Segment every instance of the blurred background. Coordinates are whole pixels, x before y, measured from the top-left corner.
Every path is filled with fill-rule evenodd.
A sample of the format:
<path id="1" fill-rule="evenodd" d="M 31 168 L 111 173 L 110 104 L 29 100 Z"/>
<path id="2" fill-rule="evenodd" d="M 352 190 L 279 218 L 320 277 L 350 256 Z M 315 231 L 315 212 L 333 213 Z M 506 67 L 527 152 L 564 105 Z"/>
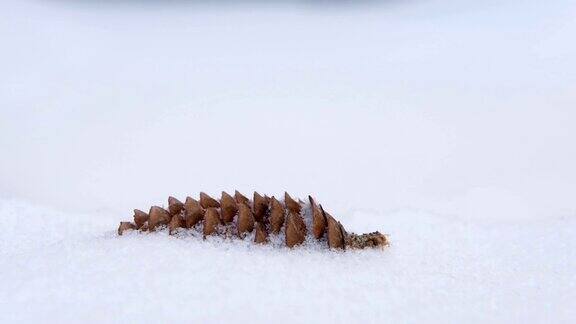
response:
<path id="1" fill-rule="evenodd" d="M 221 190 L 282 194 L 285 189 L 297 196 L 313 194 L 335 213 L 346 215 L 360 209 L 383 212 L 401 209 L 425 210 L 445 215 L 504 222 L 575 216 L 576 167 L 576 41 L 576 1 L 542 1 L 401 0 L 379 1 L 105 1 L 27 0 L 0 2 L 0 197 L 26 200 L 68 211 L 103 212 L 130 215 L 132 208 L 146 208 L 153 203 L 164 203 L 168 194 L 182 198 L 204 191 L 217 196 Z"/>

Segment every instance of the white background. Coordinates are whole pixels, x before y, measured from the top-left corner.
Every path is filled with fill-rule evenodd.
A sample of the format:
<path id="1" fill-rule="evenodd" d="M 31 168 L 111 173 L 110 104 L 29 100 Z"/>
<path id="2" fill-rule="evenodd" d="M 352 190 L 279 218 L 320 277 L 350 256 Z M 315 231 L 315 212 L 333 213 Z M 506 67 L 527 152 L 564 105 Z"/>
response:
<path id="1" fill-rule="evenodd" d="M 384 321 L 575 321 L 576 279 L 576 144 L 576 1 L 375 1 L 358 4 L 302 1 L 244 2 L 225 1 L 210 5 L 198 1 L 7 1 L 0 2 L 0 221 L 6 230 L 0 237 L 0 284 L 0 319 L 55 321 L 146 321 L 289 320 Z M 241 243 L 215 243 L 156 236 L 117 238 L 113 234 L 118 221 L 131 219 L 131 209 L 166 203 L 169 194 L 183 199 L 202 190 L 214 195 L 236 189 L 278 195 L 287 190 L 295 196 L 315 195 L 350 230 L 388 232 L 394 245 L 385 253 L 332 254 L 305 247 L 299 251 L 257 249 Z"/>

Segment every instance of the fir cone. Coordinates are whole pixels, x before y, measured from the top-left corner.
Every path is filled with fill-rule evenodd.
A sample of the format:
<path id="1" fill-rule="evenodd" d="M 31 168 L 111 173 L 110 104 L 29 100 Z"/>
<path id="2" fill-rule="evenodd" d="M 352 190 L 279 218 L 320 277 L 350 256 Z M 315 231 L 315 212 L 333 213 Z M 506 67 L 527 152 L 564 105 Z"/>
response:
<path id="1" fill-rule="evenodd" d="M 363 234 L 347 233 L 341 223 L 324 210 L 312 197 L 308 196 L 309 204 L 305 204 L 300 199 L 294 200 L 286 191 L 284 204 L 273 197 L 263 196 L 255 191 L 253 202 L 236 190 L 233 197 L 223 191 L 219 201 L 201 192 L 199 201 L 187 196 L 184 204 L 174 197 L 168 197 L 168 210 L 158 206 L 152 206 L 148 214 L 138 209 L 134 209 L 134 223 L 128 222 L 121 222 L 118 228 L 118 234 L 122 235 L 126 230 L 154 231 L 160 226 L 167 225 L 169 234 L 173 234 L 181 228 L 193 229 L 197 224 L 201 224 L 204 237 L 211 235 L 223 235 L 227 237 L 237 236 L 243 238 L 250 232 L 254 231 L 254 243 L 261 243 L 270 242 L 269 235 L 279 235 L 283 232 L 285 244 L 290 248 L 304 243 L 309 231 L 312 237 L 332 249 L 356 249 L 384 247 L 389 245 L 387 237 L 379 232 L 375 232 Z M 310 231 L 305 227 L 307 223 L 312 225 Z"/>

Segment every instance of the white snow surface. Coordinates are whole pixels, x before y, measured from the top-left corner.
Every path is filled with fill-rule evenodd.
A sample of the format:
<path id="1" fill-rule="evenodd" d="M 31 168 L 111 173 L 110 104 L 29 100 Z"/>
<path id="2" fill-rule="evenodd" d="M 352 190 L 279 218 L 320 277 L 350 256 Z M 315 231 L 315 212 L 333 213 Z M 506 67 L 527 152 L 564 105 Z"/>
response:
<path id="1" fill-rule="evenodd" d="M 391 233 L 392 245 L 384 251 L 375 250 L 336 252 L 314 245 L 292 249 L 255 245 L 247 240 L 226 241 L 218 238 L 203 239 L 189 236 L 171 237 L 165 231 L 149 234 L 130 232 L 120 237 L 115 234 L 116 218 L 100 215 L 66 214 L 13 201 L 3 200 L 0 204 L 3 233 L 0 240 L 2 272 L 0 279 L 1 323 L 42 321 L 51 322 L 270 322 L 404 322 L 571 322 L 575 317 L 576 223 L 572 218 L 501 226 L 488 226 L 418 211 L 402 211 L 381 215 L 368 212 L 354 212 L 344 223 L 369 228 L 382 228 Z"/>
<path id="2" fill-rule="evenodd" d="M 0 323 L 157 322 L 184 323 L 437 322 L 576 323 L 576 47 L 576 2 L 572 0 L 542 1 L 403 0 L 362 2 L 286 1 L 263 2 L 141 1 L 3 0 L 0 9 Z M 115 235 L 118 223 L 132 218 L 132 209 L 166 204 L 169 194 L 182 199 L 203 190 L 214 196 L 236 190 L 279 196 L 286 190 L 296 197 L 312 195 L 349 230 L 359 233 L 378 230 L 389 235 L 392 245 L 384 251 L 331 252 L 314 243 L 295 249 L 255 245 L 247 241 L 185 236 L 172 237 L 165 233 Z"/>

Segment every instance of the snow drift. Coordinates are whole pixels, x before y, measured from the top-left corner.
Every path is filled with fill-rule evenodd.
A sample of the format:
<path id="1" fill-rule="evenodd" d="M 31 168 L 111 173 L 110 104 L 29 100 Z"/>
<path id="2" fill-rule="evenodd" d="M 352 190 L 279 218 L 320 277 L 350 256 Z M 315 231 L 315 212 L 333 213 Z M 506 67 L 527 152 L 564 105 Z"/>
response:
<path id="1" fill-rule="evenodd" d="M 184 1 L 155 4 L 150 1 L 107 1 L 25 0 L 0 3 L 0 322 L 271 322 L 574 322 L 576 318 L 576 205 L 575 86 L 576 82 L 576 14 L 573 1 L 474 1 L 468 0 L 372 1 L 356 6 L 311 5 L 304 1 L 277 1 L 272 4 Z M 337 254 L 312 247 L 296 250 L 255 246 L 251 243 L 171 237 L 167 233 L 116 235 L 117 220 L 131 217 L 131 209 L 164 203 L 164 198 L 205 190 L 211 195 L 236 189 L 279 195 L 286 190 L 301 198 L 314 193 L 348 229 L 357 232 L 379 230 L 391 236 L 390 249 Z"/>

